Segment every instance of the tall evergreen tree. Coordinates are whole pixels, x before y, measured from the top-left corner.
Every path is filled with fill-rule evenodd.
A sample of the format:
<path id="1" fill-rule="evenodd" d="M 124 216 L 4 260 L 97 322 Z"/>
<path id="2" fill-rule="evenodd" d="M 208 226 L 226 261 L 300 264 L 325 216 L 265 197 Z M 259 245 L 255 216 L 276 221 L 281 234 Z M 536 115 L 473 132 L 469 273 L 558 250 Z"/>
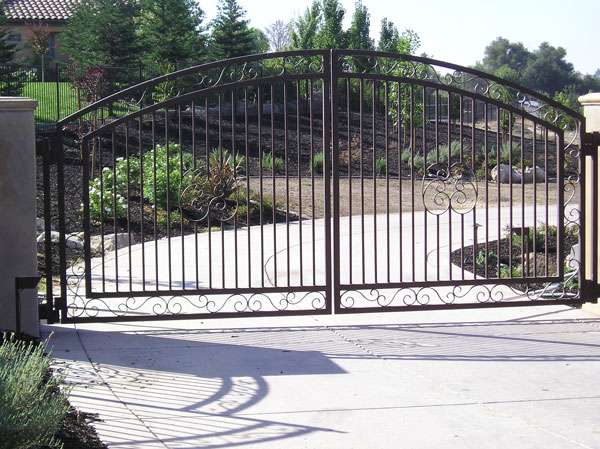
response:
<path id="1" fill-rule="evenodd" d="M 66 55 L 86 66 L 130 66 L 136 64 L 141 59 L 142 51 L 136 30 L 136 20 L 139 15 L 139 8 L 137 0 L 83 0 L 74 6 L 73 13 L 68 25 L 62 34 L 61 47 Z"/>
<path id="2" fill-rule="evenodd" d="M 143 38 L 148 58 L 157 62 L 196 61 L 200 61 L 204 55 L 205 49 L 205 39 L 201 32 L 203 12 L 193 0 L 143 0 L 139 25 L 139 33 Z"/>
<path id="3" fill-rule="evenodd" d="M 341 4 L 336 0 L 323 0 L 322 7 L 322 23 L 316 37 L 316 47 L 322 49 L 343 49 L 347 48 L 347 34 L 343 28 L 343 22 L 345 11 Z"/>
<path id="4" fill-rule="evenodd" d="M 0 4 L 0 63 L 3 64 L 8 63 L 12 61 L 16 53 L 15 45 L 8 41 L 9 33 L 8 29 L 4 28 L 7 22 L 8 21 Z"/>
<path id="5" fill-rule="evenodd" d="M 370 16 L 367 9 L 360 0 L 356 4 L 350 28 L 348 31 L 348 48 L 351 49 L 372 50 L 374 47 L 374 43 L 370 36 Z"/>
<path id="6" fill-rule="evenodd" d="M 212 23 L 212 27 L 210 51 L 214 59 L 224 59 L 251 54 L 255 48 L 254 39 L 255 35 L 248 25 L 248 20 L 243 19 L 246 13 L 244 9 L 238 5 L 236 0 L 220 0 L 217 17 Z"/>
<path id="7" fill-rule="evenodd" d="M 386 18 L 383 18 L 381 24 L 380 37 L 378 45 L 378 50 L 388 52 L 397 52 L 398 47 L 400 40 L 399 32 L 393 23 Z"/>
<path id="8" fill-rule="evenodd" d="M 316 48 L 316 38 L 319 27 L 321 16 L 321 10 L 320 5 L 317 0 L 313 0 L 311 7 L 307 8 L 304 14 L 296 20 L 292 22 L 290 33 L 292 48 L 300 50 Z"/>

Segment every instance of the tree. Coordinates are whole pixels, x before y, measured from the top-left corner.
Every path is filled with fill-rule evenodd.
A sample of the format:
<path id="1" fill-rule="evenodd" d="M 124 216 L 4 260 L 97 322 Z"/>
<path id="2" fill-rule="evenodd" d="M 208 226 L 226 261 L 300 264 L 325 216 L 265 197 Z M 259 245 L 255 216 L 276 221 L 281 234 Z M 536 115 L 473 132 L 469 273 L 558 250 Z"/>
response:
<path id="1" fill-rule="evenodd" d="M 8 22 L 0 4 L 0 96 L 21 96 L 24 87 L 26 82 L 27 75 L 25 71 L 19 70 L 19 68 L 10 64 L 16 53 L 15 45 L 8 41 L 9 31 L 3 26 Z"/>
<path id="2" fill-rule="evenodd" d="M 378 50 L 386 52 L 396 52 L 399 44 L 400 38 L 398 31 L 394 24 L 386 18 L 383 18 L 381 24 L 380 38 L 378 45 Z"/>
<path id="3" fill-rule="evenodd" d="M 264 32 L 259 29 L 253 27 L 249 29 L 251 32 L 253 45 L 250 54 L 254 54 L 265 53 L 269 51 L 269 47 L 270 45 L 269 40 L 267 36 Z"/>
<path id="4" fill-rule="evenodd" d="M 28 30 L 25 38 L 32 52 L 41 58 L 41 69 L 42 77 L 41 81 L 45 83 L 45 55 L 49 53 L 50 49 L 49 45 L 50 37 L 50 33 L 49 26 L 40 21 L 36 24 L 26 22 L 25 24 Z"/>
<path id="5" fill-rule="evenodd" d="M 5 27 L 7 19 L 0 4 L 0 64 L 10 63 L 13 59 L 16 53 L 16 49 L 14 44 L 8 41 L 9 35 L 9 31 Z"/>
<path id="6" fill-rule="evenodd" d="M 378 49 L 381 51 L 405 54 L 414 54 L 420 46 L 420 39 L 417 33 L 411 29 L 407 29 L 400 35 L 397 29 L 393 23 L 384 18 L 381 23 L 380 39 L 378 45 Z"/>
<path id="7" fill-rule="evenodd" d="M 315 47 L 322 49 L 343 49 L 347 48 L 347 34 L 343 29 L 343 22 L 345 10 L 337 0 L 324 0 L 321 7 L 322 13 L 322 22 L 317 33 L 315 41 Z"/>
<path id="8" fill-rule="evenodd" d="M 137 62 L 142 57 L 142 50 L 136 29 L 136 21 L 139 14 L 138 2 L 134 0 L 83 0 L 75 4 L 72 16 L 62 35 L 62 49 L 66 55 L 86 66 L 130 66 Z"/>
<path id="9" fill-rule="evenodd" d="M 319 27 L 321 16 L 321 8 L 317 0 L 314 0 L 310 8 L 307 8 L 303 16 L 301 16 L 295 21 L 293 21 L 290 31 L 290 35 L 292 47 L 299 50 L 316 48 L 316 38 Z"/>
<path id="10" fill-rule="evenodd" d="M 533 55 L 524 47 L 522 43 L 513 43 L 502 37 L 499 37 L 490 43 L 485 49 L 485 55 L 483 59 L 483 64 L 479 64 L 479 68 L 491 73 L 505 66 L 509 67 L 517 72 L 521 77 L 530 62 Z"/>
<path id="11" fill-rule="evenodd" d="M 154 62 L 201 61 L 205 48 L 205 38 L 201 32 L 201 27 L 203 16 L 203 12 L 193 0 L 143 0 L 139 24 L 139 34 L 143 37 L 148 56 Z"/>
<path id="12" fill-rule="evenodd" d="M 269 40 L 270 48 L 273 51 L 281 51 L 287 48 L 291 45 L 290 24 L 286 23 L 281 20 L 277 20 L 265 30 L 267 36 Z"/>
<path id="13" fill-rule="evenodd" d="M 558 92 L 562 91 L 566 86 L 575 82 L 577 77 L 572 64 L 565 60 L 566 50 L 561 47 L 554 47 L 544 41 L 535 52 L 532 59 L 528 64 L 523 74 L 523 81 L 526 86 L 553 97 Z"/>
<path id="14" fill-rule="evenodd" d="M 254 39 L 255 35 L 252 30 L 248 27 L 248 20 L 243 19 L 246 13 L 244 9 L 238 5 L 236 0 L 220 0 L 217 16 L 212 23 L 211 44 L 211 52 L 214 59 L 226 59 L 251 54 L 255 48 Z"/>
<path id="15" fill-rule="evenodd" d="M 347 34 L 348 44 L 348 48 L 351 49 L 372 50 L 374 47 L 374 43 L 370 36 L 370 16 L 366 7 L 361 3 L 363 2 L 359 0 L 356 4 L 350 28 Z"/>

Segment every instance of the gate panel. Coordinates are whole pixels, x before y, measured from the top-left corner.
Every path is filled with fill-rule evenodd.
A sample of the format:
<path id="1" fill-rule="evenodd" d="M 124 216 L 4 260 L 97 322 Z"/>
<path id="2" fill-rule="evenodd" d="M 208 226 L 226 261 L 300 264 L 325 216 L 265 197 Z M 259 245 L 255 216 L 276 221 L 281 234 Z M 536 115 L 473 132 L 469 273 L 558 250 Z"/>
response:
<path id="1" fill-rule="evenodd" d="M 444 68 L 418 58 L 362 52 L 333 52 L 334 157 L 340 168 L 334 172 L 334 183 L 339 194 L 334 213 L 339 236 L 333 247 L 340 265 L 336 275 L 336 312 L 357 312 L 404 309 L 514 305 L 549 302 L 577 302 L 581 297 L 579 289 L 581 268 L 580 246 L 579 150 L 575 145 L 578 130 L 555 120 L 549 123 L 549 110 L 517 95 L 508 87 L 465 72 L 440 73 Z M 565 146 L 565 132 L 572 144 Z"/>
<path id="2" fill-rule="evenodd" d="M 329 164 L 323 143 L 329 140 L 330 109 L 328 99 L 329 60 L 320 53 L 316 57 L 244 61 L 218 69 L 222 82 L 212 83 L 209 87 L 169 97 L 169 89 L 189 87 L 180 79 L 161 91 L 161 102 L 115 119 L 85 135 L 82 140 L 83 174 L 82 182 L 85 241 L 85 267 L 79 265 L 70 282 L 71 293 L 64 312 L 68 321 L 190 317 L 207 315 L 328 313 L 331 309 L 329 292 L 330 247 Z"/>

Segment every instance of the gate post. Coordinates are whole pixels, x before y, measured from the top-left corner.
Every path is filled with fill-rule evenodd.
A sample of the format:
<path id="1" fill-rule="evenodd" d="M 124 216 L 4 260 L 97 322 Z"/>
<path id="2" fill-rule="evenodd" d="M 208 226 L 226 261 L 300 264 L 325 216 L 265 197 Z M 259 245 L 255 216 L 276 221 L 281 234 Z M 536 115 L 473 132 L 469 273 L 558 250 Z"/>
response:
<path id="1" fill-rule="evenodd" d="M 37 282 L 33 283 L 33 277 L 37 275 L 36 240 L 36 174 L 34 112 L 38 101 L 19 97 L 0 97 L 0 281 L 0 329 L 16 331 L 19 327 L 24 332 L 33 336 L 39 336 L 38 308 L 35 286 Z M 21 282 L 29 278 L 32 282 Z M 20 310 L 16 303 L 20 301 Z M 18 324 L 19 311 L 21 320 Z"/>
<path id="2" fill-rule="evenodd" d="M 583 140 L 585 159 L 585 195 L 586 199 L 585 224 L 586 233 L 585 241 L 589 243 L 585 264 L 586 268 L 585 279 L 593 281 L 590 289 L 591 298 L 583 298 L 597 301 L 599 296 L 599 281 L 598 247 L 599 243 L 598 236 L 598 229 L 600 205 L 600 192 L 598 186 L 598 149 L 600 141 L 600 93 L 591 93 L 578 98 L 583 107 L 586 120 L 585 129 L 581 129 Z M 600 313 L 600 304 L 587 304 L 583 307 L 596 313 Z"/>

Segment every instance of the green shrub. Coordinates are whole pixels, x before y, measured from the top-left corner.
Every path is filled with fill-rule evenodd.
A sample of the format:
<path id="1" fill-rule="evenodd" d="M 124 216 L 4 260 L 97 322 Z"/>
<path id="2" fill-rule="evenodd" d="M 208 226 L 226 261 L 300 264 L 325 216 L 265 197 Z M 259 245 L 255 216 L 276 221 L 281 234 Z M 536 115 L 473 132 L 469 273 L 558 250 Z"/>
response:
<path id="1" fill-rule="evenodd" d="M 277 157 L 273 158 L 272 153 L 263 153 L 262 162 L 262 167 L 276 174 L 283 173 L 284 169 L 284 162 L 281 158 Z"/>
<path id="2" fill-rule="evenodd" d="M 387 163 L 385 158 L 378 158 L 375 162 L 375 175 L 385 175 L 386 173 Z"/>
<path id="3" fill-rule="evenodd" d="M 93 220 L 97 221 L 112 220 L 115 218 L 120 218 L 125 215 L 127 208 L 127 200 L 119 191 L 119 185 L 117 182 L 117 190 L 115 190 L 115 180 L 114 171 L 108 167 L 102 169 L 102 178 L 98 177 L 90 181 L 89 193 L 90 215 Z"/>
<path id="4" fill-rule="evenodd" d="M 14 337 L 8 338 L 6 334 L 0 350 L 0 446 L 4 449 L 16 449 L 40 447 L 45 445 L 55 447 L 53 436 L 58 429 L 68 407 L 66 394 L 57 388 L 63 378 L 48 376 L 49 358 L 44 355 L 45 344 L 36 345 L 20 341 L 15 341 Z"/>
<path id="5" fill-rule="evenodd" d="M 323 152 L 319 152 L 315 154 L 314 154 L 312 163 L 311 167 L 311 171 L 314 171 L 314 173 L 321 174 L 323 173 L 324 161 L 324 157 Z"/>

